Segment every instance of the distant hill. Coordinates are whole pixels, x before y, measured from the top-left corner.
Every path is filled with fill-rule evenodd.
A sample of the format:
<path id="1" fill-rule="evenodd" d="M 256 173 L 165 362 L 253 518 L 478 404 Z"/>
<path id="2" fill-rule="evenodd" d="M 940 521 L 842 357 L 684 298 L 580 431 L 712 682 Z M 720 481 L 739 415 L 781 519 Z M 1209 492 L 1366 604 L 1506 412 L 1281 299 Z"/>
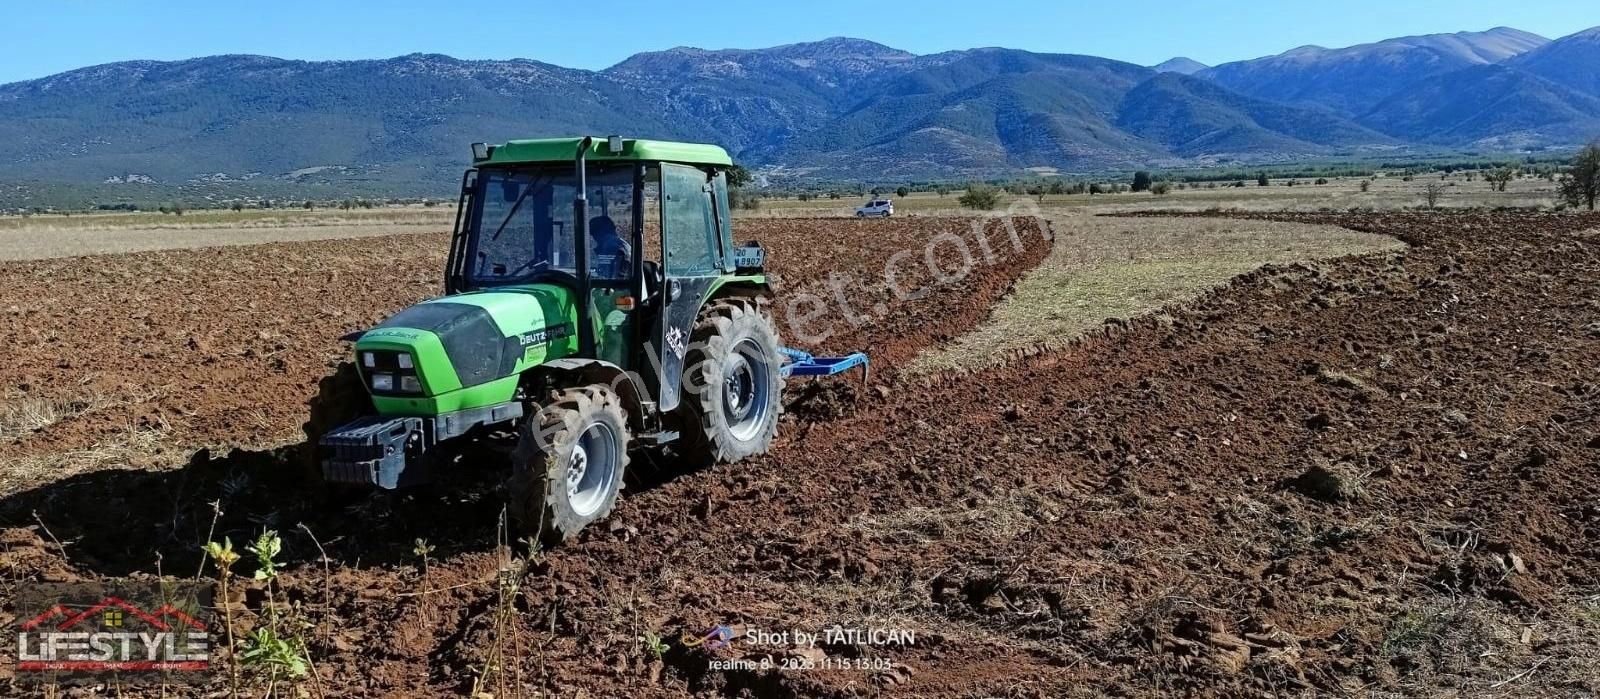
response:
<path id="1" fill-rule="evenodd" d="M 1154 72 L 1132 64 L 1086 56 L 1040 54 L 1006 49 L 980 49 L 944 56 L 936 63 L 885 82 L 861 103 L 813 132 L 799 135 L 773 152 L 762 154 L 765 159 L 805 168 L 862 175 L 912 176 L 919 172 L 950 176 L 965 172 L 1063 165 L 1084 169 L 1127 166 L 1172 155 L 1117 128 L 1109 122 L 1122 95 Z"/>
<path id="2" fill-rule="evenodd" d="M 1503 65 L 1480 65 L 1418 81 L 1378 105 L 1361 119 L 1362 123 L 1383 132 L 1426 143 L 1487 149 L 1520 149 L 1547 143 L 1577 143 L 1600 136 L 1600 100 L 1533 74 Z"/>
<path id="3" fill-rule="evenodd" d="M 1270 57 L 1207 68 L 1187 59 L 1170 59 L 1154 69 L 1103 58 L 986 47 L 921 56 L 873 42 L 842 37 L 762 49 L 674 49 L 642 53 L 597 72 L 526 60 L 472 61 L 425 53 L 377 60 L 314 62 L 254 56 L 218 56 L 171 62 L 135 61 L 96 66 L 0 87 L 0 180 L 69 191 L 149 192 L 172 187 L 290 192 L 318 186 L 320 192 L 365 191 L 449 194 L 467 160 L 467 143 L 580 132 L 722 143 L 742 162 L 777 177 L 899 179 L 984 177 L 1044 168 L 1073 172 L 1230 162 L 1249 163 L 1419 148 L 1528 149 L 1571 146 L 1600 134 L 1600 29 L 1550 41 L 1515 29 L 1496 30 L 1408 37 L 1339 49 L 1305 47 Z"/>
<path id="4" fill-rule="evenodd" d="M 1557 40 L 1507 60 L 1506 65 L 1520 69 L 1593 96 L 1600 97 L 1600 27 L 1595 27 Z"/>
<path id="5" fill-rule="evenodd" d="M 1151 67 L 1155 71 L 1163 73 L 1176 73 L 1184 75 L 1192 75 L 1208 68 L 1208 66 L 1192 59 L 1180 56 L 1169 59 Z"/>
<path id="6" fill-rule="evenodd" d="M 1116 126 L 1158 144 L 1183 157 L 1201 157 L 1261 155 L 1322 155 L 1341 150 L 1348 152 L 1367 146 L 1391 146 L 1397 141 L 1332 113 L 1259 100 L 1235 93 L 1202 79 L 1170 73 L 1155 75 L 1126 94 L 1117 108 Z"/>
<path id="7" fill-rule="evenodd" d="M 1404 37 L 1339 49 L 1305 46 L 1274 56 L 1224 64 L 1202 71 L 1199 75 L 1234 90 L 1256 98 L 1304 106 L 1322 107 L 1352 117 L 1366 112 L 1410 82 L 1471 66 L 1499 62 L 1548 43 L 1544 37 L 1514 29 L 1502 27 L 1486 31 Z"/>
<path id="8" fill-rule="evenodd" d="M 603 76 L 532 61 L 464 61 L 443 56 L 418 54 L 385 60 L 310 62 L 251 56 L 222 56 L 174 62 L 127 62 L 82 69 L 44 79 L 0 86 L 0 158 L 10 176 L 81 181 L 135 175 L 168 182 L 221 175 L 229 178 L 361 176 L 432 178 L 460 167 L 470 141 L 507 139 L 533 133 L 626 132 L 644 122 L 653 134 L 665 137 L 709 138 L 713 132 L 697 124 L 680 124 L 661 118 L 658 108 L 625 96 Z"/>

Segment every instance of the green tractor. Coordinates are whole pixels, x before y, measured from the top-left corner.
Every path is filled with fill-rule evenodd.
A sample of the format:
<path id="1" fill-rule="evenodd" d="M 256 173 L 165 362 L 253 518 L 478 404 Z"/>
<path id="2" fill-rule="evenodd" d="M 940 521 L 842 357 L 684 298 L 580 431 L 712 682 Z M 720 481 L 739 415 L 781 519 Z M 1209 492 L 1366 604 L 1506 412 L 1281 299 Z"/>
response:
<path id="1" fill-rule="evenodd" d="M 404 309 L 373 328 L 345 337 L 354 342 L 354 362 L 324 381 L 306 428 L 324 482 L 393 489 L 426 483 L 449 462 L 439 457 L 447 443 L 494 433 L 511 443 L 506 481 L 509 517 L 523 535 L 561 542 L 612 511 L 633 451 L 661 449 L 700 463 L 737 461 L 767 451 L 777 431 L 784 377 L 829 375 L 868 363 L 864 354 L 822 359 L 782 347 L 767 305 L 771 293 L 759 244 L 734 247 L 728 201 L 729 154 L 717 146 L 611 137 L 514 140 L 500 145 L 473 144 L 473 167 L 465 172 L 444 279 L 445 295 Z"/>

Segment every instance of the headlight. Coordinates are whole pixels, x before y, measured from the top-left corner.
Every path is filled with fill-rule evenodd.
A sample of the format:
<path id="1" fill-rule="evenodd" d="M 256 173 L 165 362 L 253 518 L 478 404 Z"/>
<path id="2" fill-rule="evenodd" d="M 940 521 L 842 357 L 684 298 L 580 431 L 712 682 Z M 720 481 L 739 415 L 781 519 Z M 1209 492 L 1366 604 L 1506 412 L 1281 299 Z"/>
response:
<path id="1" fill-rule="evenodd" d="M 401 369 L 414 369 L 412 357 L 409 353 L 400 353 L 397 358 L 398 366 Z"/>
<path id="2" fill-rule="evenodd" d="M 419 381 L 417 377 L 412 375 L 405 375 L 400 377 L 400 389 L 402 392 L 417 393 L 421 393 L 422 389 Z"/>
<path id="3" fill-rule="evenodd" d="M 362 355 L 362 360 L 365 367 L 370 369 L 376 367 L 376 360 L 374 352 L 364 352 Z"/>
<path id="4" fill-rule="evenodd" d="M 392 391 L 394 384 L 394 377 L 390 374 L 372 374 L 371 381 L 373 390 L 378 391 Z"/>

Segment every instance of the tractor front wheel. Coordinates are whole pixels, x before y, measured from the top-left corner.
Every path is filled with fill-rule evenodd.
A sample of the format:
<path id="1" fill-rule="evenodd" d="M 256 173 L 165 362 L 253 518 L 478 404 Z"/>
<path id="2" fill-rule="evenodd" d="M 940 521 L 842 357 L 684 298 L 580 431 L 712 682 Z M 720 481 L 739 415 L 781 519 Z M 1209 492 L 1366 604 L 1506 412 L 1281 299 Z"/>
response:
<path id="1" fill-rule="evenodd" d="M 706 306 L 697 322 L 686 361 L 682 403 L 688 407 L 684 438 L 688 457 L 701 462 L 734 462 L 769 450 L 782 411 L 781 394 L 783 386 L 778 334 L 771 318 L 754 299 L 737 298 L 716 301 Z"/>
<path id="2" fill-rule="evenodd" d="M 616 394 L 600 385 L 569 389 L 556 395 L 551 403 L 523 421 L 512 457 L 512 472 L 508 481 L 508 512 L 518 533 L 548 544 L 560 543 L 575 536 L 583 527 L 610 514 L 623 485 L 623 476 L 629 460 L 627 449 L 630 440 L 626 415 Z"/>

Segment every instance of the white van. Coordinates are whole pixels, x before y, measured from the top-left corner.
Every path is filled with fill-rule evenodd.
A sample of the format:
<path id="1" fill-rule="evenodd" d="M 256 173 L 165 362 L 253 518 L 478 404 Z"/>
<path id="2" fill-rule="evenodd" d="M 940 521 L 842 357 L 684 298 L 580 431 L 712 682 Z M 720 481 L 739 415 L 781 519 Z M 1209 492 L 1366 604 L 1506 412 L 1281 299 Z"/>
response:
<path id="1" fill-rule="evenodd" d="M 890 217 L 893 213 L 893 201 L 885 199 L 880 199 L 871 201 L 864 205 L 856 209 L 856 216 L 860 218 L 877 216 L 882 217 Z"/>

